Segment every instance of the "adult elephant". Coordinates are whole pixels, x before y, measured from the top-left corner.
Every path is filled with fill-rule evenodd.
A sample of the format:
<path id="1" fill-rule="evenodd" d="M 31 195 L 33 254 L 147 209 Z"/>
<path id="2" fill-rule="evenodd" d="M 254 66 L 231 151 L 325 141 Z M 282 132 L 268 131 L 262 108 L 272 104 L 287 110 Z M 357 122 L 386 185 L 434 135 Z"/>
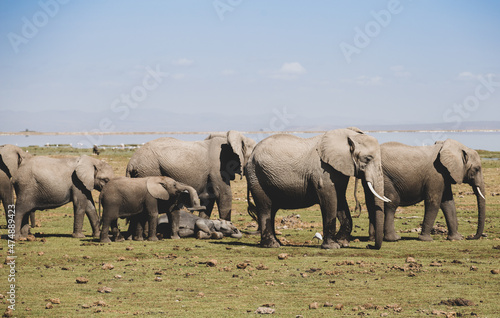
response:
<path id="1" fill-rule="evenodd" d="M 394 223 L 394 215 L 398 206 L 409 206 L 424 201 L 425 210 L 421 233 L 417 239 L 424 241 L 432 241 L 430 234 L 439 209 L 443 211 L 448 228 L 448 240 L 459 240 L 463 237 L 458 231 L 458 220 L 452 190 L 452 184 L 468 183 L 472 188 L 477 198 L 478 214 L 478 224 L 476 233 L 471 239 L 479 239 L 484 231 L 486 203 L 484 195 L 485 187 L 481 166 L 481 161 L 477 152 L 452 139 L 448 139 L 429 146 L 410 146 L 396 142 L 389 142 L 381 145 L 382 163 L 384 178 L 385 194 L 392 202 L 385 203 L 384 239 L 388 241 L 396 241 L 400 239 L 395 230 Z"/>
<path id="2" fill-rule="evenodd" d="M 202 141 L 183 141 L 168 137 L 160 138 L 147 143 L 135 152 L 128 163 L 126 175 L 130 177 L 167 176 L 192 187 L 196 190 L 201 201 L 201 205 L 206 207 L 206 212 L 200 212 L 200 215 L 209 219 L 215 203 L 217 203 L 220 218 L 230 221 L 231 217 L 232 195 L 230 181 L 235 179 L 236 174 L 242 175 L 242 168 L 246 163 L 255 145 L 255 141 L 236 131 L 230 131 L 223 135 L 219 134 L 211 135 Z"/>
<path id="3" fill-rule="evenodd" d="M 13 176 L 12 181 L 16 194 L 15 234 L 14 239 L 18 239 L 27 235 L 29 227 L 27 223 L 28 214 L 37 210 L 56 208 L 73 201 L 74 213 L 74 225 L 72 237 L 80 238 L 85 236 L 82 232 L 84 214 L 88 216 L 94 236 L 99 236 L 99 222 L 91 192 L 94 189 L 101 190 L 105 183 L 115 176 L 112 167 L 103 161 L 85 155 L 80 157 L 56 158 L 44 156 L 34 156 L 23 161 L 19 167 L 17 173 Z"/>
<path id="4" fill-rule="evenodd" d="M 307 139 L 285 134 L 273 135 L 261 141 L 255 148 L 246 167 L 247 186 L 255 202 L 255 207 L 249 202 L 249 214 L 255 213 L 259 223 L 262 247 L 279 247 L 280 244 L 275 235 L 275 216 L 278 209 L 294 209 L 305 208 L 316 204 L 320 205 L 323 222 L 323 238 L 322 248 L 330 249 L 339 248 L 341 244 L 346 246 L 352 229 L 352 222 L 345 194 L 350 176 L 355 176 L 367 181 L 370 188 L 368 209 L 370 213 L 370 219 L 375 223 L 376 237 L 375 248 L 380 249 L 382 245 L 384 214 L 383 207 L 384 193 L 380 151 L 379 144 L 375 138 L 365 134 L 357 128 L 331 130 L 324 134 Z M 336 237 L 336 217 L 340 219 L 341 227 Z"/>
<path id="5" fill-rule="evenodd" d="M 31 155 L 23 150 L 19 147 L 11 144 L 7 144 L 0 147 L 0 200 L 2 201 L 5 211 L 7 224 L 9 224 L 9 220 L 8 211 L 11 210 L 15 203 L 14 194 L 14 189 L 11 180 L 12 176 L 16 174 L 20 164 L 25 160 L 32 157 Z M 35 227 L 35 215 L 34 212 L 30 214 L 31 227 Z"/>

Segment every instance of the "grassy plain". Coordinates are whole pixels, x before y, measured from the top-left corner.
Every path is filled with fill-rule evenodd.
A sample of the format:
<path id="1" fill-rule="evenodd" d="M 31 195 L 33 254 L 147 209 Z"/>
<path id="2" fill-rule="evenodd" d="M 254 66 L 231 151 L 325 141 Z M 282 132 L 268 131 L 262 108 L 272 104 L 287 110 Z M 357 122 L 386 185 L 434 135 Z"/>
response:
<path id="1" fill-rule="evenodd" d="M 242 239 L 205 240 L 187 239 L 152 242 L 129 241 L 117 243 L 101 244 L 90 236 L 90 224 L 85 223 L 86 239 L 71 239 L 73 216 L 71 204 L 56 209 L 37 212 L 38 227 L 34 228 L 35 241 L 16 242 L 15 305 L 14 317 L 117 317 L 140 316 L 199 317 L 253 317 L 258 307 L 268 307 L 275 311 L 274 315 L 284 317 L 346 317 L 350 316 L 401 317 L 445 316 L 454 317 L 499 317 L 500 274 L 494 274 L 500 267 L 500 160 L 484 159 L 483 166 L 486 182 L 487 208 L 486 237 L 476 241 L 447 241 L 444 234 L 435 234 L 433 242 L 417 242 L 417 230 L 423 217 L 423 204 L 402 208 L 397 212 L 396 229 L 401 231 L 402 240 L 394 243 L 385 242 L 379 251 L 366 249 L 368 219 L 366 209 L 354 222 L 353 241 L 350 247 L 337 250 L 322 250 L 312 238 L 316 232 L 322 232 L 321 217 L 318 206 L 300 210 L 278 211 L 277 226 L 284 246 L 278 249 L 258 248 L 259 236 L 246 234 Z M 474 234 L 477 226 L 477 206 L 472 190 L 467 184 L 453 187 L 459 220 L 459 231 L 466 236 Z M 244 179 L 233 182 L 233 221 L 242 231 L 256 231 L 256 225 L 246 212 L 246 184 Z M 117 175 L 122 175 L 133 150 L 107 149 L 99 157 L 112 165 Z M 1 314 L 7 308 L 10 286 L 8 279 L 10 267 L 5 262 L 0 267 Z M 65 156 L 91 152 L 69 148 L 32 148 L 28 151 L 40 155 Z M 2 232 L 1 259 L 7 259 L 7 247 L 5 219 L 0 218 Z M 470 306 L 456 306 L 440 303 L 465 298 Z M 352 179 L 348 191 L 349 206 L 354 207 Z M 482 152 L 483 158 L 498 158 L 500 153 Z M 441 212 L 436 225 L 446 228 Z M 79 277 L 89 281 L 81 284 L 76 282 Z M 120 221 L 121 230 L 126 230 L 125 222 Z"/>

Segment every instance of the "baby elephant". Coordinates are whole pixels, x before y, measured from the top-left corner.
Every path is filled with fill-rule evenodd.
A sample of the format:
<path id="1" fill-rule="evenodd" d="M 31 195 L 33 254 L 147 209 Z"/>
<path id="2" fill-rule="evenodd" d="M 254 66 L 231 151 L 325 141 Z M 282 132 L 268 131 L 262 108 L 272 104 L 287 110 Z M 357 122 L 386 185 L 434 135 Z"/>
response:
<path id="1" fill-rule="evenodd" d="M 235 238 L 241 238 L 242 234 L 232 223 L 232 222 L 220 219 L 216 220 L 213 220 L 202 218 L 184 210 L 179 210 L 171 213 L 179 215 L 179 231 L 178 233 L 181 238 L 186 237 L 196 237 L 199 239 L 221 239 L 225 236 Z M 161 216 L 159 219 L 159 225 L 170 222 L 166 216 Z"/>
<path id="2" fill-rule="evenodd" d="M 117 219 L 142 214 L 143 218 L 149 221 L 148 240 L 153 241 L 157 240 L 156 234 L 158 218 L 158 213 L 166 212 L 171 221 L 170 224 L 171 231 L 178 232 L 179 219 L 177 214 L 172 215 L 172 209 L 176 207 L 178 198 L 181 193 L 185 192 L 189 193 L 192 206 L 198 209 L 204 209 L 204 207 L 200 207 L 200 202 L 197 193 L 193 188 L 168 177 L 162 176 L 157 177 L 135 178 L 120 177 L 113 179 L 104 186 L 100 195 L 100 203 L 103 207 L 102 224 L 102 230 L 100 236 L 100 242 L 111 242 L 108 233 L 111 224 L 113 237 L 117 240 L 122 239 L 117 225 Z"/>

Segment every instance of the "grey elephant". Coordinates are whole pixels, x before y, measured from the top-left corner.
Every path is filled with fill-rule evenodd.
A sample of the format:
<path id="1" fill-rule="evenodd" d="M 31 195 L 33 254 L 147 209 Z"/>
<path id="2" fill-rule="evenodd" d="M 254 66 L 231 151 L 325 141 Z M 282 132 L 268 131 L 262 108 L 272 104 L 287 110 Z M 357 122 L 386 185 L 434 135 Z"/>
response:
<path id="1" fill-rule="evenodd" d="M 200 217 L 184 210 L 180 210 L 173 212 L 179 214 L 179 235 L 181 238 L 190 237 L 195 237 L 199 239 L 222 239 L 224 236 L 238 239 L 242 237 L 242 233 L 229 221 L 221 219 L 216 220 L 212 220 Z M 162 215 L 159 219 L 159 225 L 168 223 L 168 217 Z"/>
<path id="2" fill-rule="evenodd" d="M 205 207 L 200 206 L 200 200 L 195 190 L 191 187 L 176 181 L 168 177 L 161 176 L 157 177 L 135 178 L 122 177 L 116 178 L 108 182 L 101 191 L 100 198 L 100 204 L 103 208 L 102 221 L 102 228 L 100 238 L 100 242 L 111 242 L 108 233 L 111 224 L 113 237 L 117 240 L 122 240 L 117 225 L 117 219 L 136 216 L 149 222 L 148 240 L 153 241 L 157 240 L 156 232 L 157 230 L 158 214 L 166 212 L 170 220 L 171 228 L 172 238 L 178 238 L 179 226 L 179 219 L 178 214 L 173 214 L 171 209 L 175 209 L 180 195 L 184 192 L 188 192 L 190 199 L 190 207 L 195 210 L 204 210 Z M 140 236 L 142 239 L 142 232 Z"/>
<path id="3" fill-rule="evenodd" d="M 33 157 L 18 146 L 8 144 L 0 147 L 0 200 L 2 201 L 6 215 L 7 223 L 9 225 L 9 217 L 7 213 L 9 210 L 14 211 L 12 208 L 15 202 L 14 195 L 14 189 L 11 180 L 12 176 L 16 173 L 19 166 L 25 159 Z M 35 214 L 33 211 L 30 215 L 31 226 L 35 227 Z"/>
<path id="4" fill-rule="evenodd" d="M 477 199 L 478 213 L 478 224 L 476 233 L 471 239 L 479 239 L 482 235 L 484 229 L 486 208 L 485 194 L 485 186 L 481 166 L 481 161 L 478 153 L 455 140 L 448 139 L 429 146 L 411 146 L 395 142 L 389 142 L 381 145 L 382 161 L 384 175 L 385 195 L 392 201 L 385 204 L 384 240 L 389 241 L 396 241 L 400 239 L 395 230 L 394 221 L 395 212 L 398 206 L 408 206 L 425 201 L 425 210 L 421 233 L 417 239 L 424 241 L 432 241 L 430 234 L 439 209 L 443 211 L 448 228 L 448 240 L 459 240 L 463 237 L 458 231 L 458 221 L 452 189 L 452 184 L 468 183 L 472 187 Z"/>
<path id="5" fill-rule="evenodd" d="M 294 209 L 305 208 L 316 204 L 320 205 L 323 222 L 323 239 L 322 248 L 330 249 L 348 245 L 348 241 L 352 228 L 352 222 L 345 194 L 350 176 L 357 176 L 367 181 L 370 186 L 368 210 L 371 218 L 376 225 L 376 237 L 375 248 L 380 249 L 382 245 L 384 214 L 383 207 L 384 193 L 379 142 L 373 137 L 365 134 L 356 128 L 331 130 L 321 135 L 306 139 L 286 134 L 273 135 L 263 140 L 255 147 L 246 167 L 247 186 L 255 202 L 255 206 L 249 203 L 249 213 L 255 215 L 258 220 L 261 236 L 260 246 L 265 247 L 279 247 L 280 244 L 275 235 L 275 216 L 278 209 Z M 340 219 L 341 227 L 336 237 L 336 217 Z"/>
<path id="6" fill-rule="evenodd" d="M 217 203 L 220 218 L 230 221 L 231 217 L 232 195 L 230 181 L 235 179 L 236 174 L 242 175 L 242 169 L 245 165 L 255 145 L 253 140 L 236 131 L 230 131 L 225 134 L 214 134 L 202 141 L 182 141 L 168 137 L 160 138 L 147 143 L 135 152 L 128 163 L 126 175 L 130 177 L 167 176 L 193 187 L 199 195 L 202 204 L 207 210 L 199 214 L 209 219 L 215 203 Z"/>
<path id="7" fill-rule="evenodd" d="M 88 216 L 95 237 L 99 235 L 99 221 L 91 193 L 93 189 L 100 191 L 106 182 L 115 176 L 112 167 L 106 162 L 84 155 L 79 157 L 55 158 L 44 156 L 34 156 L 23 161 L 19 167 L 17 173 L 13 176 L 12 181 L 17 197 L 16 203 L 15 228 L 15 239 L 26 237 L 29 227 L 27 223 L 28 214 L 36 210 L 40 210 L 56 208 L 73 201 L 74 215 L 74 223 L 72 236 L 78 238 L 84 237 L 82 231 L 84 215 Z"/>

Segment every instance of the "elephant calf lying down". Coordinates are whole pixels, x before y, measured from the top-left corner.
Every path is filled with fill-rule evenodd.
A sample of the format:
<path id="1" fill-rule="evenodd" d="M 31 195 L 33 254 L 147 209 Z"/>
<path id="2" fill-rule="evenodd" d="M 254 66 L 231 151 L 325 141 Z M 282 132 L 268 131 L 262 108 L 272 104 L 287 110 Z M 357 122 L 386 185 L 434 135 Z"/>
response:
<path id="1" fill-rule="evenodd" d="M 241 238 L 242 234 L 232 223 L 232 222 L 220 219 L 216 220 L 213 220 L 202 218 L 184 210 L 179 210 L 171 213 L 179 213 L 179 231 L 178 233 L 180 237 L 196 237 L 199 239 L 221 239 L 225 236 L 235 238 Z M 168 215 L 162 215 L 159 219 L 158 223 L 159 227 L 168 223 Z"/>

